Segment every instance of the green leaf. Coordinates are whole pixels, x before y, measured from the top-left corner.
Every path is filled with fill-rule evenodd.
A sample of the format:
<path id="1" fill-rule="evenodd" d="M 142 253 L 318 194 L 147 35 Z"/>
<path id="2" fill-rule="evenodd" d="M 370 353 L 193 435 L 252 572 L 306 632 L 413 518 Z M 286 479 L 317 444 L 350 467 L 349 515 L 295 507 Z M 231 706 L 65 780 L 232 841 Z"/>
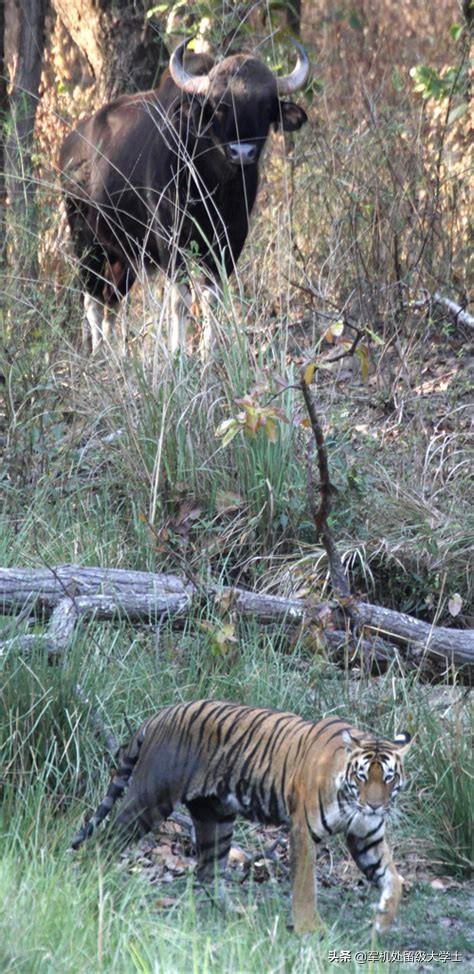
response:
<path id="1" fill-rule="evenodd" d="M 368 375 L 370 359 L 369 349 L 367 345 L 361 344 L 356 349 L 356 355 L 359 361 L 361 369 L 361 376 L 363 381 L 366 381 Z"/>
<path id="2" fill-rule="evenodd" d="M 391 78 L 393 88 L 398 92 L 404 91 L 405 84 L 403 76 L 398 70 L 395 66 L 392 71 Z"/>
<path id="3" fill-rule="evenodd" d="M 364 27 L 364 20 L 354 8 L 350 13 L 348 23 L 351 28 L 355 30 L 362 31 Z"/>
<path id="4" fill-rule="evenodd" d="M 449 28 L 449 32 L 450 36 L 454 42 L 457 42 L 463 33 L 464 31 L 464 25 L 459 23 L 453 23 Z"/>
<path id="5" fill-rule="evenodd" d="M 156 5 L 149 9 L 146 13 L 146 19 L 151 19 L 155 14 L 159 14 L 167 12 L 170 6 L 170 2 L 166 3 L 163 3 Z"/>

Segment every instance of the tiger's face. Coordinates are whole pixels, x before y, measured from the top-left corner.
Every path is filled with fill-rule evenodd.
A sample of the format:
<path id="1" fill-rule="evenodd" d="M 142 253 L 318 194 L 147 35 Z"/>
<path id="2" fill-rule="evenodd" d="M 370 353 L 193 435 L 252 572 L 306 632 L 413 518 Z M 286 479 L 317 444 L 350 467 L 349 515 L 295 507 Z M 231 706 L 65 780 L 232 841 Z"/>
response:
<path id="1" fill-rule="evenodd" d="M 347 731 L 343 736 L 348 758 L 344 776 L 344 788 L 346 795 L 357 809 L 367 815 L 385 815 L 406 783 L 403 766 L 403 757 L 409 748 L 411 739 L 408 733 L 398 734 L 393 742 L 370 740 L 355 741 Z"/>

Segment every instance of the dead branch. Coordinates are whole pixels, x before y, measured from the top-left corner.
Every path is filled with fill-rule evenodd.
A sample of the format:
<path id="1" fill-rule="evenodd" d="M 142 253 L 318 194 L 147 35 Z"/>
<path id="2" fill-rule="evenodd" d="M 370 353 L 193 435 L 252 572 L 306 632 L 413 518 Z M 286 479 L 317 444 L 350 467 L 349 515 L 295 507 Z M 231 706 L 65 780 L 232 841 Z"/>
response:
<path id="1" fill-rule="evenodd" d="M 331 508 L 331 500 L 334 489 L 330 481 L 328 461 L 322 429 L 311 392 L 303 375 L 300 385 L 316 445 L 320 478 L 320 503 L 316 507 L 314 486 L 312 481 L 311 458 L 309 458 L 308 472 L 309 488 L 309 502 L 316 528 L 318 538 L 320 537 L 327 554 L 331 577 L 331 581 L 336 595 L 345 599 L 350 598 L 350 591 L 340 556 L 328 525 L 328 519 Z"/>
<path id="2" fill-rule="evenodd" d="M 278 623 L 294 628 L 314 620 L 321 608 L 308 600 L 258 593 L 239 588 L 225 587 L 210 583 L 203 590 L 172 575 L 68 565 L 47 569 L 0 569 L 0 614 L 19 614 L 28 606 L 29 614 L 49 618 L 47 633 L 36 635 L 19 635 L 0 644 L 0 659 L 10 652 L 24 653 L 36 645 L 56 654 L 68 649 L 80 622 L 121 619 L 153 625 L 166 618 L 179 621 L 206 599 L 215 605 L 217 613 L 231 609 L 238 615 L 256 617 L 260 623 Z M 426 658 L 439 669 L 449 667 L 464 668 L 468 678 L 474 666 L 474 632 L 430 625 L 405 614 L 354 599 L 353 604 L 361 631 L 360 637 L 345 633 L 343 615 L 337 608 L 325 606 L 327 629 L 321 628 L 321 640 L 328 648 L 328 655 L 338 662 L 345 662 L 348 654 L 356 656 L 358 648 L 377 659 L 394 660 L 397 653 L 402 660 L 415 659 L 420 663 Z"/>
<path id="3" fill-rule="evenodd" d="M 458 304 L 450 299 L 442 296 L 438 291 L 433 294 L 433 301 L 447 310 L 455 317 L 455 323 L 459 323 L 470 328 L 474 328 L 474 316 L 471 315 Z"/>

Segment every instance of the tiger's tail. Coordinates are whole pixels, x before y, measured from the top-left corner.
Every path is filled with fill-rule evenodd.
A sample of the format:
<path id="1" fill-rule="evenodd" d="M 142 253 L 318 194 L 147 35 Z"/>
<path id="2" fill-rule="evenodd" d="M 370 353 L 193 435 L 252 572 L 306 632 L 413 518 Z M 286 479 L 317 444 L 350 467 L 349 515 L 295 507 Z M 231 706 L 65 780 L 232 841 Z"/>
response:
<path id="1" fill-rule="evenodd" d="M 71 848 L 76 851 L 92 834 L 100 823 L 107 817 L 117 801 L 121 798 L 127 787 L 140 753 L 140 749 L 144 736 L 144 731 L 141 731 L 123 751 L 118 768 L 111 781 L 106 794 L 92 816 L 75 834 L 71 842 Z"/>

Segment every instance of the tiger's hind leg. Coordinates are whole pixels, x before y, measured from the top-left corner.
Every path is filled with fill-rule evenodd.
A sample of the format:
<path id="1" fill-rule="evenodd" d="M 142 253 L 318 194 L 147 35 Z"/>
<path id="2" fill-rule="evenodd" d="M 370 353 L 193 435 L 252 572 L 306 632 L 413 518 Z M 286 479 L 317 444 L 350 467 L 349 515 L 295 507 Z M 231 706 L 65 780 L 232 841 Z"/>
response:
<path id="1" fill-rule="evenodd" d="M 234 829 L 235 815 L 219 816 L 213 808 L 212 803 L 202 799 L 196 799 L 187 803 L 192 818 L 196 836 L 197 867 L 196 874 L 199 882 L 208 882 L 213 880 L 217 874 L 221 874 L 225 872 Z"/>
<path id="2" fill-rule="evenodd" d="M 142 805 L 133 793 L 133 789 L 128 794 L 110 830 L 110 843 L 114 851 L 121 851 L 130 844 L 137 841 L 149 832 L 157 829 L 167 816 L 157 809 L 153 809 L 153 813 Z"/>

